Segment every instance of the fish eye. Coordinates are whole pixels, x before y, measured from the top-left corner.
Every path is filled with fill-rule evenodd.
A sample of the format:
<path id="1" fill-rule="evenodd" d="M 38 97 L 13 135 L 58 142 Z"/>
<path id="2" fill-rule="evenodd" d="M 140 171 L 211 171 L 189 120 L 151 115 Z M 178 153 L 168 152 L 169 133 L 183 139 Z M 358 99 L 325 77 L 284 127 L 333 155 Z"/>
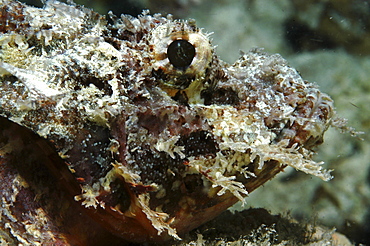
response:
<path id="1" fill-rule="evenodd" d="M 196 53 L 195 48 L 191 43 L 185 40 L 175 40 L 168 46 L 167 51 L 167 56 L 169 60 L 169 62 L 177 69 L 185 71 L 190 65 L 191 64 Z"/>
<path id="2" fill-rule="evenodd" d="M 164 24 L 159 25 L 152 30 L 148 41 L 150 49 L 151 65 L 151 69 L 149 70 L 159 83 L 160 87 L 172 97 L 175 96 L 178 90 L 186 90 L 186 97 L 189 98 L 189 102 L 194 98 L 199 98 L 198 94 L 208 86 L 209 76 L 212 70 L 210 68 L 213 58 L 213 48 L 210 42 L 209 35 L 204 33 L 185 22 L 180 22 L 173 25 Z"/>

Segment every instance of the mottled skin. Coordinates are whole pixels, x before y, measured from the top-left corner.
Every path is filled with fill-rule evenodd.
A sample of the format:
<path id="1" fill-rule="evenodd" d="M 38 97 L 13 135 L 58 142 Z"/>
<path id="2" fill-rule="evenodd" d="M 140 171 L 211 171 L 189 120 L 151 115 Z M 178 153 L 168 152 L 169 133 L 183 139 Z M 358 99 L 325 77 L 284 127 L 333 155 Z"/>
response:
<path id="1" fill-rule="evenodd" d="M 1 195 L 3 202 L 0 214 L 1 240 L 9 243 L 92 244 L 108 240 L 112 243 L 119 239 L 106 236 L 110 233 L 126 240 L 137 242 L 160 241 L 176 238 L 214 217 L 273 177 L 288 165 L 326 180 L 331 176 L 311 159 L 312 149 L 322 142 L 322 136 L 331 123 L 334 113 L 331 99 L 305 80 L 278 55 L 269 55 L 257 50 L 242 55 L 233 65 L 225 64 L 215 54 L 207 35 L 202 33 L 193 22 L 174 20 L 157 15 L 151 16 L 145 13 L 137 18 L 129 16 L 117 17 L 110 15 L 111 25 L 103 17 L 80 6 L 72 6 L 54 1 L 47 2 L 44 9 L 29 7 L 14 1 L 5 1 L 0 6 L 0 87 L 0 127 Z M 196 53 L 192 60 L 179 45 L 179 68 L 167 59 L 167 48 L 175 40 L 180 40 Z M 39 223 L 46 226 L 26 226 Z"/>

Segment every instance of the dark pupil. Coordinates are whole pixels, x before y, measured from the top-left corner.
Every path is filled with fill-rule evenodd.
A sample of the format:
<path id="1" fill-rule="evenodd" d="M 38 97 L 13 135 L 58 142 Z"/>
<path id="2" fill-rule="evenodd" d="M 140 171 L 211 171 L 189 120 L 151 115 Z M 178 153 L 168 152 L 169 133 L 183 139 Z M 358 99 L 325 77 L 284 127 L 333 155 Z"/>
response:
<path id="1" fill-rule="evenodd" d="M 192 61 L 195 56 L 195 49 L 193 45 L 187 41 L 185 40 L 174 40 L 168 47 L 167 52 L 168 58 L 170 62 L 176 69 L 184 70 L 190 65 Z"/>

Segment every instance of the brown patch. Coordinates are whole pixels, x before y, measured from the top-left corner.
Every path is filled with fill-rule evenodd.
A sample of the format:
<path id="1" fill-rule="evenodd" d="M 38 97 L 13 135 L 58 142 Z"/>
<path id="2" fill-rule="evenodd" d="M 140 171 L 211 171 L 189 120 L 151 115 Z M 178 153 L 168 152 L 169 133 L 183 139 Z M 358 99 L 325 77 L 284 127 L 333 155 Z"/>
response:
<path id="1" fill-rule="evenodd" d="M 202 155 L 204 156 L 212 154 L 213 155 L 220 150 L 217 143 L 211 133 L 210 133 L 206 131 L 196 131 L 198 132 L 193 132 L 188 135 L 189 136 L 184 136 L 180 138 L 176 145 L 180 146 L 184 146 L 185 150 L 184 149 L 184 154 L 187 156 L 198 156 Z"/>
<path id="2" fill-rule="evenodd" d="M 25 16 L 23 13 L 23 10 L 26 6 L 18 2 L 13 2 L 10 6 L 6 5 L 5 5 L 1 8 L 0 9 L 0 32 L 3 33 L 11 33 L 9 32 L 23 33 L 30 27 L 29 23 L 26 21 Z"/>
<path id="3" fill-rule="evenodd" d="M 189 33 L 187 32 L 177 32 L 179 33 L 175 33 L 171 35 L 171 39 L 174 40 L 184 40 L 189 41 Z"/>
<path id="4" fill-rule="evenodd" d="M 159 114 L 154 112 L 149 109 L 147 111 L 143 113 L 139 113 L 138 115 L 139 121 L 138 119 L 138 124 L 146 129 L 151 133 L 157 135 L 161 132 L 166 128 L 167 121 L 168 119 L 168 115 L 166 114 L 161 117 Z"/>

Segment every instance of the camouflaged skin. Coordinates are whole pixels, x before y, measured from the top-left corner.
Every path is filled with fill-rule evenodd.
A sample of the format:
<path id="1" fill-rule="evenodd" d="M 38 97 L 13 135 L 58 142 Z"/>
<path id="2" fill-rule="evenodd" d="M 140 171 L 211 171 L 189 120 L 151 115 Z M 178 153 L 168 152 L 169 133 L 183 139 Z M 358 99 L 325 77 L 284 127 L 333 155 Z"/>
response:
<path id="1" fill-rule="evenodd" d="M 104 17 L 81 6 L 49 0 L 42 9 L 28 6 L 15 1 L 3 0 L 0 6 L 0 101 L 1 129 L 0 148 L 2 184 L 1 190 L 2 204 L 0 215 L 1 240 L 5 242 L 40 244 L 44 242 L 74 244 L 77 233 L 83 246 L 94 236 L 104 241 L 104 236 L 94 234 L 100 230 L 134 242 L 161 241 L 173 238 L 180 239 L 182 234 L 213 218 L 239 200 L 244 202 L 244 197 L 283 170 L 288 165 L 328 181 L 331 177 L 329 172 L 321 169 L 321 164 L 312 160 L 313 149 L 322 142 L 324 132 L 332 125 L 335 114 L 332 100 L 314 85 L 306 81 L 278 54 L 270 55 L 258 49 L 245 53 L 232 65 L 224 63 L 217 56 L 208 34 L 197 27 L 194 21 L 173 20 L 171 16 L 150 15 L 146 12 L 136 18 L 125 15 Z M 74 207 L 97 225 L 87 228 L 83 218 L 70 211 Z M 65 201 L 64 209 L 50 209 L 59 195 L 60 202 Z M 19 208 L 29 203 L 31 208 L 21 216 Z M 27 170 L 38 157 L 40 168 Z M 179 40 L 176 52 L 168 46 Z M 167 52 L 171 52 L 177 61 L 170 61 Z M 36 222 L 46 226 L 27 226 Z M 189 54 L 183 43 L 195 53 Z M 47 192 L 41 188 L 53 184 Z M 44 173 L 37 181 L 39 169 Z M 28 135 L 21 135 L 22 131 L 29 131 Z"/>

